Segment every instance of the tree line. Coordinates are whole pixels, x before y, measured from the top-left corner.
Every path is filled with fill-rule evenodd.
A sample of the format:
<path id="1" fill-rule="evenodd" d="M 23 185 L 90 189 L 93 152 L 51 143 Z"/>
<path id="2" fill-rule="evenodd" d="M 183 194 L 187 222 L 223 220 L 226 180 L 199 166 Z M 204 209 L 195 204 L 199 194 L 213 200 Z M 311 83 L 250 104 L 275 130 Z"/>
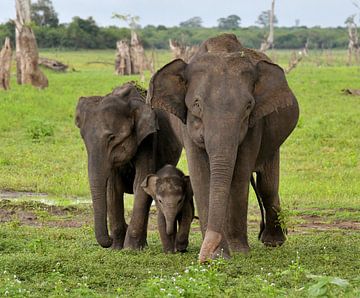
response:
<path id="1" fill-rule="evenodd" d="M 39 0 L 31 4 L 31 25 L 36 37 L 39 48 L 93 49 L 114 49 L 118 40 L 125 39 L 130 40 L 131 30 L 127 28 L 121 28 L 116 26 L 100 27 L 92 17 L 84 19 L 76 16 L 68 24 L 60 24 L 57 13 L 53 7 L 51 0 Z M 231 32 L 237 35 L 244 45 L 251 48 L 259 48 L 268 32 L 269 16 L 270 11 L 262 11 L 255 22 L 259 26 L 241 27 L 241 18 L 234 14 L 217 20 L 219 26 L 211 28 L 202 27 L 202 19 L 198 17 L 193 17 L 174 27 L 148 25 L 142 29 L 137 22 L 139 17 L 134 17 L 115 14 L 113 17 L 127 22 L 130 28 L 136 30 L 142 41 L 144 48 L 161 49 L 169 49 L 169 39 L 188 45 L 195 45 L 212 36 L 225 32 Z M 302 48 L 307 43 L 308 48 L 313 49 L 347 48 L 348 40 L 346 27 L 328 28 L 298 26 L 300 20 L 296 20 L 294 27 L 276 27 L 274 45 L 278 49 L 293 49 Z M 0 44 L 3 44 L 6 36 L 10 37 L 11 43 L 15 45 L 15 28 L 12 20 L 0 25 Z M 279 21 L 274 15 L 274 25 Z"/>
<path id="2" fill-rule="evenodd" d="M 55 27 L 32 25 L 34 30 L 39 48 L 57 48 L 80 49 L 112 49 L 116 47 L 116 42 L 121 39 L 130 39 L 131 34 L 129 28 L 120 28 L 115 26 L 103 27 L 99 27 L 93 18 L 83 19 L 75 16 L 70 24 L 61 24 Z M 267 32 L 265 28 L 253 26 L 254 27 L 239 28 L 227 30 L 220 28 L 204 28 L 170 27 L 149 25 L 145 27 L 137 30 L 145 48 L 167 49 L 169 46 L 169 39 L 175 39 L 180 42 L 189 45 L 193 45 L 201 43 L 205 39 L 223 32 L 231 32 L 237 35 L 243 44 L 248 47 L 255 48 L 259 48 Z M 308 39 L 308 47 L 311 49 L 320 49 L 347 48 L 348 42 L 347 30 L 345 27 L 329 28 L 311 27 L 313 28 L 299 27 L 276 27 L 275 32 L 275 48 L 280 49 L 294 49 L 303 47 Z M 13 22 L 8 22 L 4 24 L 0 24 L 0 44 L 3 44 L 6 36 L 9 36 L 13 45 L 15 41 L 15 30 Z"/>

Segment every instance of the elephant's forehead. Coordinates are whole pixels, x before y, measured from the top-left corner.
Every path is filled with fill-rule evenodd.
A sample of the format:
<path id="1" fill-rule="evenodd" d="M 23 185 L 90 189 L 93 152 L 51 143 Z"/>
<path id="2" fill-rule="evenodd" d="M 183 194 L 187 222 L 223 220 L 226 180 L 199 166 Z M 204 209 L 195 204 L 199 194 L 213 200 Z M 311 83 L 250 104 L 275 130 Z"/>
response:
<path id="1" fill-rule="evenodd" d="M 177 194 L 181 194 L 183 191 L 182 185 L 181 181 L 177 181 L 177 179 L 165 178 L 161 178 L 163 179 L 159 179 L 156 186 L 157 188 L 157 192 L 162 195 L 169 194 L 173 194 L 171 195 Z"/>
<path id="2" fill-rule="evenodd" d="M 254 71 L 254 65 L 251 60 L 247 57 L 243 51 L 232 53 L 207 53 L 199 56 L 195 59 L 189 64 L 189 69 L 188 74 L 195 72 L 220 73 L 231 72 L 238 73 L 244 71 Z"/>

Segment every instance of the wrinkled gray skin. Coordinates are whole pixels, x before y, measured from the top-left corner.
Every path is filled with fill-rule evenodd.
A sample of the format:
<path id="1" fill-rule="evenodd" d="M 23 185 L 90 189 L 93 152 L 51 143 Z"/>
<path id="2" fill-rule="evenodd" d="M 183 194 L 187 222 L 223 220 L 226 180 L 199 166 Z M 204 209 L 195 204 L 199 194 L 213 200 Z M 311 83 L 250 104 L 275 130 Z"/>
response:
<path id="1" fill-rule="evenodd" d="M 179 169 L 172 165 L 166 165 L 155 174 L 151 174 L 146 177 L 142 184 L 143 189 L 147 193 L 155 200 L 158 213 L 158 227 L 163 247 L 165 253 L 172 253 L 177 251 L 182 252 L 186 252 L 191 223 L 194 217 L 193 194 L 189 177 L 184 175 Z"/>
<path id="2" fill-rule="evenodd" d="M 96 97 L 80 98 L 76 110 L 76 125 L 80 128 L 80 132 L 86 147 L 88 158 L 88 173 L 94 212 L 95 235 L 98 242 L 102 247 L 141 249 L 146 245 L 146 234 L 149 210 L 152 200 L 141 188 L 141 184 L 147 175 L 155 172 L 167 163 L 176 165 L 181 153 L 182 146 L 174 134 L 173 130 L 170 126 L 167 113 L 159 110 L 155 111 L 147 104 L 134 86 L 128 83 L 116 89 L 110 94 L 104 97 Z M 134 193 L 133 213 L 128 228 L 125 220 L 123 198 L 123 193 Z M 108 232 L 107 216 L 110 222 L 111 236 Z"/>
<path id="3" fill-rule="evenodd" d="M 252 172 L 256 172 L 256 186 L 262 199 L 266 213 L 265 227 L 260 238 L 265 245 L 272 246 L 281 245 L 285 240 L 285 236 L 278 223 L 278 213 L 280 209 L 279 190 L 279 148 L 295 127 L 298 120 L 299 112 L 297 100 L 288 86 L 283 70 L 264 54 L 243 47 L 233 34 L 224 34 L 205 41 L 188 64 L 180 59 L 175 60 L 162 68 L 152 77 L 147 100 L 153 107 L 160 108 L 176 115 L 182 122 L 182 134 L 188 162 L 190 176 L 204 239 L 200 250 L 199 261 L 203 262 L 220 254 L 229 256 L 230 250 L 244 252 L 249 250 L 247 234 L 247 218 L 249 182 Z"/>

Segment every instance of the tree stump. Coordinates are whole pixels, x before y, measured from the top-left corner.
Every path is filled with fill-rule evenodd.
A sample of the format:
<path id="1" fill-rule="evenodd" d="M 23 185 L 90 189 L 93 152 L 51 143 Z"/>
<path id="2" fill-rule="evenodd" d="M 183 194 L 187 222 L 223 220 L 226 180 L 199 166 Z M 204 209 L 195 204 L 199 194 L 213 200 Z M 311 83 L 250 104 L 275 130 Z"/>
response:
<path id="1" fill-rule="evenodd" d="M 274 16 L 275 4 L 275 0 L 272 0 L 269 22 L 269 34 L 266 39 L 266 40 L 261 43 L 260 50 L 262 52 L 264 52 L 271 48 L 273 48 L 274 44 Z"/>
<path id="2" fill-rule="evenodd" d="M 135 31 L 131 31 L 131 37 L 130 48 L 126 40 L 121 40 L 117 42 L 117 49 L 115 63 L 115 72 L 119 75 L 123 75 L 140 74 L 141 78 L 141 82 L 145 80 L 144 75 L 144 70 L 152 68 L 151 63 L 149 63 L 145 55 L 144 49 Z"/>
<path id="3" fill-rule="evenodd" d="M 11 68 L 12 54 L 12 50 L 10 42 L 10 38 L 6 37 L 4 45 L 0 53 L 0 88 L 7 90 L 10 89 L 10 74 Z"/>
<path id="4" fill-rule="evenodd" d="M 144 49 L 140 42 L 138 36 L 135 31 L 131 31 L 130 55 L 131 56 L 132 68 L 132 73 L 135 74 L 140 74 L 143 80 L 144 71 L 146 68 L 146 61 Z"/>
<path id="5" fill-rule="evenodd" d="M 132 74 L 131 63 L 130 51 L 128 43 L 124 40 L 121 40 L 117 42 L 117 49 L 115 63 L 115 71 L 117 75 L 128 75 Z"/>
<path id="6" fill-rule="evenodd" d="M 198 46 L 187 46 L 176 41 L 169 39 L 169 46 L 173 54 L 173 58 L 175 59 L 179 59 L 179 58 L 185 61 L 185 62 L 189 62 L 189 61 L 199 48 Z"/>
<path id="7" fill-rule="evenodd" d="M 15 22 L 16 34 L 16 53 L 17 75 L 17 80 L 19 84 L 31 84 L 36 87 L 40 88 L 44 88 L 48 86 L 48 81 L 46 77 L 39 68 L 38 63 L 39 58 L 38 53 L 38 49 L 34 33 L 29 25 L 31 23 L 30 12 L 30 0 L 16 0 L 16 18 Z"/>

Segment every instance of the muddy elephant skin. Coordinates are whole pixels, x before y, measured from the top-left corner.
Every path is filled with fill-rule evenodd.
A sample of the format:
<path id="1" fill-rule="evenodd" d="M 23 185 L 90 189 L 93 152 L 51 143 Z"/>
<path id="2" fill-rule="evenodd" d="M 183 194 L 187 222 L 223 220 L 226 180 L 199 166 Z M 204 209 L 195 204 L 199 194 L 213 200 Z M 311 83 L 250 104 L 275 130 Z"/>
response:
<path id="1" fill-rule="evenodd" d="M 76 124 L 80 129 L 81 135 L 86 147 L 88 158 L 88 175 L 93 204 L 94 213 L 95 235 L 98 243 L 103 247 L 139 249 L 143 248 L 146 242 L 148 215 L 152 199 L 141 189 L 141 184 L 147 175 L 155 172 L 166 164 L 176 164 L 180 156 L 182 145 L 176 137 L 169 123 L 169 115 L 165 112 L 152 110 L 134 85 L 129 83 L 115 89 L 111 94 L 104 96 L 84 97 L 80 98 L 76 110 Z M 124 193 L 134 193 L 133 211 L 129 225 L 125 222 L 123 197 Z M 108 234 L 107 216 L 109 219 L 111 235 Z"/>
<path id="2" fill-rule="evenodd" d="M 147 101 L 155 108 L 160 108 L 177 116 L 182 122 L 182 135 L 188 163 L 191 182 L 199 215 L 203 237 L 199 259 L 203 262 L 220 254 L 227 256 L 231 252 L 247 252 L 249 248 L 247 234 L 248 189 L 251 175 L 256 172 L 256 186 L 265 207 L 265 226 L 260 238 L 265 245 L 272 246 L 281 245 L 285 240 L 285 236 L 279 224 L 278 212 L 280 211 L 279 189 L 279 148 L 296 126 L 299 115 L 298 103 L 287 83 L 283 70 L 269 59 L 265 54 L 243 47 L 234 34 L 224 34 L 204 41 L 198 51 L 188 64 L 180 59 L 175 60 L 161 68 L 151 79 Z"/>

